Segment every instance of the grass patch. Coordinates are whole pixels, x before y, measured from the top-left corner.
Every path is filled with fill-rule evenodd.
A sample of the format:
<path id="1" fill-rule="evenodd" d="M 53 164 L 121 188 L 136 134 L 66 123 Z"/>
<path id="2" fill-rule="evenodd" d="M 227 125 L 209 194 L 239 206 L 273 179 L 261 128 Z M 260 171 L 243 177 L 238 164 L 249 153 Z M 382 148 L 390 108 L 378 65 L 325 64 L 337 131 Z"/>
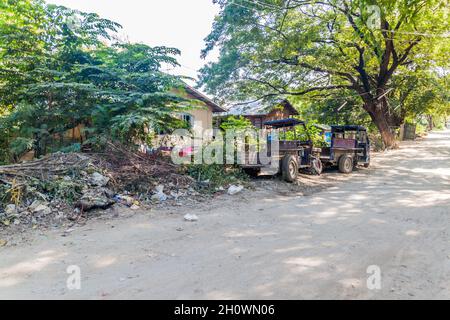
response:
<path id="1" fill-rule="evenodd" d="M 197 184 L 201 187 L 211 189 L 209 190 L 214 191 L 221 187 L 225 188 L 233 184 L 244 184 L 249 181 L 249 176 L 239 168 L 234 166 L 230 166 L 215 164 L 210 165 L 202 164 L 197 165 L 193 164 L 186 167 L 186 173 L 197 181 Z"/>

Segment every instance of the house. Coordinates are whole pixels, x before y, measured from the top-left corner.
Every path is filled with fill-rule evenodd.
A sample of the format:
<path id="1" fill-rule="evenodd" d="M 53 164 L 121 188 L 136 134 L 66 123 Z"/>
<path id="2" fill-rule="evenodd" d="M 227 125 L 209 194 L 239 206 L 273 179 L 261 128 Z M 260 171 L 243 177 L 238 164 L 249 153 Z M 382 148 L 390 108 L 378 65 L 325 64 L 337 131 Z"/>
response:
<path id="1" fill-rule="evenodd" d="M 213 115 L 226 112 L 226 110 L 202 93 L 188 85 L 184 84 L 182 88 L 173 89 L 172 92 L 181 97 L 188 100 L 186 111 L 175 115 L 176 117 L 189 123 L 192 129 L 201 134 L 195 139 L 202 139 L 197 143 L 200 145 L 204 143 L 202 138 L 213 139 Z M 179 141 L 180 137 L 161 132 L 156 138 L 151 148 L 149 146 L 141 145 L 142 150 L 154 150 L 156 149 L 168 151 L 175 147 L 186 143 L 183 141 Z M 205 131 L 207 130 L 212 130 L 209 132 Z"/>
<path id="2" fill-rule="evenodd" d="M 181 88 L 173 89 L 172 92 L 188 100 L 186 112 L 174 115 L 176 117 L 189 123 L 193 127 L 202 132 L 204 130 L 209 129 L 213 129 L 213 114 L 226 112 L 226 109 L 221 107 L 209 98 L 197 90 L 186 84 Z M 63 137 L 67 140 L 78 141 L 83 142 L 85 139 L 84 132 L 84 125 L 80 125 L 67 131 Z M 160 140 L 163 136 L 167 136 L 164 134 L 160 134 Z"/>
<path id="3" fill-rule="evenodd" d="M 184 84 L 182 88 L 173 89 L 172 92 L 188 100 L 186 111 L 183 113 L 173 115 L 190 123 L 193 128 L 202 133 L 208 129 L 213 129 L 213 114 L 216 114 L 226 112 L 226 109 L 221 107 L 209 98 L 197 90 L 186 84 Z M 61 135 L 57 134 L 54 135 L 53 139 L 62 145 L 70 143 L 82 143 L 87 140 L 85 129 L 85 125 L 81 124 L 67 131 Z M 160 147 L 170 149 L 179 142 L 172 139 L 171 135 L 163 134 L 159 134 L 153 142 L 155 144 L 151 147 L 139 142 L 141 152 L 146 152 L 149 150 L 156 149 Z M 32 160 L 35 156 L 34 151 L 29 151 L 19 159 L 22 161 L 27 161 Z"/>
<path id="4" fill-rule="evenodd" d="M 193 108 L 180 115 L 181 119 L 186 121 L 190 123 L 192 127 L 196 126 L 197 129 L 204 130 L 209 129 L 213 129 L 213 114 L 217 114 L 226 112 L 226 110 L 217 104 L 209 98 L 197 90 L 186 84 L 185 83 L 184 88 L 180 89 L 175 89 L 174 92 L 180 96 L 187 99 L 199 102 L 191 106 Z"/>
<path id="5" fill-rule="evenodd" d="M 284 119 L 299 115 L 298 111 L 296 110 L 288 100 L 276 100 L 278 101 L 266 102 L 255 102 L 244 104 L 235 105 L 226 112 L 218 114 L 215 120 L 215 126 L 218 128 L 223 120 L 230 116 L 242 116 L 250 120 L 253 126 L 259 129 L 264 129 L 264 123 L 268 121 Z"/>

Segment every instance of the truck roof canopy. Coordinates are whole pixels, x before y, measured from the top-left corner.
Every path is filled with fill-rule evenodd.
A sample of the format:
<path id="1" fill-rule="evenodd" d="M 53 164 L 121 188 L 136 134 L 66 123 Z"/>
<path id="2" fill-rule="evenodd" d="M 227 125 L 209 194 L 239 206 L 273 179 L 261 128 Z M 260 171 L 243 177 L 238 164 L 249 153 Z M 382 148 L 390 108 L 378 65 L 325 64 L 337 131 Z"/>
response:
<path id="1" fill-rule="evenodd" d="M 331 127 L 332 131 L 367 131 L 367 129 L 365 127 L 357 125 L 334 125 L 332 126 Z"/>
<path id="2" fill-rule="evenodd" d="M 303 121 L 292 118 L 288 118 L 288 119 L 277 120 L 265 122 L 264 125 L 269 126 L 276 128 L 290 127 L 299 125 L 303 125 L 306 123 Z"/>

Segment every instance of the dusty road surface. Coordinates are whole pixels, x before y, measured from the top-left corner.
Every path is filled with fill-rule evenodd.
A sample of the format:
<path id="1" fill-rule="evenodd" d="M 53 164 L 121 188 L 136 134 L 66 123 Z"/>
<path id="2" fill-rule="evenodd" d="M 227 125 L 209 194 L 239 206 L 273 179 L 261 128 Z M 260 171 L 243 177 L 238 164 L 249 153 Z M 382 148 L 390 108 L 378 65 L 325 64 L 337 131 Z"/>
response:
<path id="1" fill-rule="evenodd" d="M 425 141 L 403 144 L 401 149 L 378 156 L 371 170 L 361 169 L 351 178 L 321 192 L 306 196 L 258 191 L 214 201 L 210 207 L 183 212 L 183 207 L 173 214 L 152 212 L 108 221 L 92 221 L 65 237 L 58 231 L 34 234 L 30 242 L 19 245 L 0 248 L 0 298 L 113 299 L 131 298 L 174 299 L 389 299 L 450 298 L 450 131 L 432 133 Z M 81 271 L 81 289 L 71 291 L 66 287 L 67 266 L 78 265 Z M 378 266 L 381 271 L 381 290 L 368 290 L 367 283 L 369 266 Z M 196 213 L 199 217 L 198 223 L 183 222 L 184 213 Z"/>

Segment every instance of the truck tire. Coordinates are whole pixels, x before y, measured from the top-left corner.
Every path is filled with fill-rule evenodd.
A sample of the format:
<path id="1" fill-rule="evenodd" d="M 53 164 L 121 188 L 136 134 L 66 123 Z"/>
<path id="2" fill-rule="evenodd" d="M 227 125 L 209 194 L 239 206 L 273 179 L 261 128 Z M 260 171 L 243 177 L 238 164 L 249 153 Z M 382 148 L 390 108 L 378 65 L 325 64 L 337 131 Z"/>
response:
<path id="1" fill-rule="evenodd" d="M 282 172 L 282 176 L 284 180 L 288 182 L 292 182 L 296 181 L 299 174 L 299 167 L 298 162 L 296 157 L 292 155 L 285 155 L 282 161 L 282 168 L 281 166 Z"/>
<path id="2" fill-rule="evenodd" d="M 348 174 L 352 173 L 353 169 L 353 158 L 349 155 L 342 155 L 339 160 L 339 170 L 341 173 Z"/>
<path id="3" fill-rule="evenodd" d="M 364 164 L 364 168 L 369 168 L 370 166 L 370 162 Z"/>

